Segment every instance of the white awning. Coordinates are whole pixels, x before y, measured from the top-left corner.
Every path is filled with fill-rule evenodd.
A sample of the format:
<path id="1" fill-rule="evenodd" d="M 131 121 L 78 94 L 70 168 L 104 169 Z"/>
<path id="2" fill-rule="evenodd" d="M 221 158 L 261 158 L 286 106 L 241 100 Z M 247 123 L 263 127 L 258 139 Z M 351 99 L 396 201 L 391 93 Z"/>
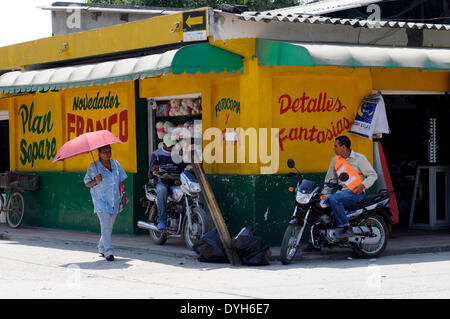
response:
<path id="1" fill-rule="evenodd" d="M 177 74 L 187 73 L 189 74 L 214 72 L 219 73 L 226 71 L 233 73 L 242 69 L 242 57 L 238 55 L 208 44 L 202 44 L 192 45 L 158 54 L 92 64 L 23 72 L 19 71 L 8 72 L 0 76 L 0 93 L 14 93 L 55 90 L 105 84 L 128 81 L 170 73 Z"/>
<path id="2" fill-rule="evenodd" d="M 325 44 L 311 43 L 294 43 L 264 40 L 257 39 L 256 50 L 260 65 L 266 66 L 285 65 L 314 66 L 368 67 L 381 68 L 412 68 L 425 69 L 446 70 L 450 70 L 450 49 L 438 48 L 381 47 L 381 46 Z"/>

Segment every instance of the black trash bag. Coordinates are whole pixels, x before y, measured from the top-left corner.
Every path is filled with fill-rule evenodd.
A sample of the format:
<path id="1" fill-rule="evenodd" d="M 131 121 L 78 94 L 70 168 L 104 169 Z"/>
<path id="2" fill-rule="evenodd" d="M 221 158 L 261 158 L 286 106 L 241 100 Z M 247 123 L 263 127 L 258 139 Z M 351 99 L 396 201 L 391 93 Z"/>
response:
<path id="1" fill-rule="evenodd" d="M 193 246 L 193 250 L 199 255 L 197 259 L 202 262 L 221 263 L 230 263 L 224 249 L 223 245 L 220 239 L 218 232 L 216 228 L 213 229 L 202 236 L 198 243 Z"/>
<path id="2" fill-rule="evenodd" d="M 240 232 L 233 238 L 232 242 L 232 246 L 235 250 L 239 257 L 243 265 L 253 266 L 257 266 L 270 265 L 269 261 L 271 254 L 270 248 L 261 238 L 257 236 L 255 232 L 251 227 L 247 226 L 247 227 L 242 228 Z"/>

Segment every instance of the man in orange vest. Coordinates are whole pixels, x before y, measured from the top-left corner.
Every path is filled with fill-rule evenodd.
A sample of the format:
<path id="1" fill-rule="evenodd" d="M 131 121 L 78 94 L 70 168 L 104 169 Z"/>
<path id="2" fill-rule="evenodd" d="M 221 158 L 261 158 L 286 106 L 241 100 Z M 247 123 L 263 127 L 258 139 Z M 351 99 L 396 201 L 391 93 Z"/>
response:
<path id="1" fill-rule="evenodd" d="M 342 173 L 346 173 L 350 176 L 345 182 L 338 181 L 343 186 L 342 190 L 328 196 L 327 198 L 332 210 L 338 225 L 342 230 L 338 232 L 337 237 L 342 238 L 349 237 L 353 235 L 348 219 L 345 213 L 345 208 L 356 204 L 364 198 L 365 194 L 365 190 L 371 187 L 377 179 L 377 174 L 364 155 L 354 152 L 351 148 L 351 140 L 346 136 L 340 136 L 335 139 L 334 150 L 336 155 L 332 160 L 325 178 L 325 182 L 332 181 L 336 181 Z M 323 194 L 331 194 L 332 189 L 328 187 L 324 187 Z"/>

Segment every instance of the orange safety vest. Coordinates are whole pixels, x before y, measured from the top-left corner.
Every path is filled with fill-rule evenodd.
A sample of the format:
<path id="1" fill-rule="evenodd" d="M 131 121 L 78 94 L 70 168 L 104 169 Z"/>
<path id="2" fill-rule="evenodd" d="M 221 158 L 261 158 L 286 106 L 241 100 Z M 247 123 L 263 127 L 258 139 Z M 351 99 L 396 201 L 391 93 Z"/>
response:
<path id="1" fill-rule="evenodd" d="M 345 172 L 349 175 L 349 179 L 347 181 L 343 182 L 348 188 L 354 192 L 354 188 L 362 184 L 362 179 L 360 175 L 345 159 L 340 156 L 336 155 L 336 157 L 335 170 L 338 176 L 343 173 Z"/>

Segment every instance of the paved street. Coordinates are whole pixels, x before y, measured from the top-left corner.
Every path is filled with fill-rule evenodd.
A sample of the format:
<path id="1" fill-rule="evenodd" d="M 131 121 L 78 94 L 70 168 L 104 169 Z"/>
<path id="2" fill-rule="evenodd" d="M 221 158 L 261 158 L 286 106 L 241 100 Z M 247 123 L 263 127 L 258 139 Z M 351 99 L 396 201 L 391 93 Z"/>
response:
<path id="1" fill-rule="evenodd" d="M 283 267 L 279 261 L 273 261 L 270 266 L 260 267 L 249 267 L 245 266 L 233 267 L 228 264 L 217 264 L 201 263 L 191 258 L 182 258 L 153 254 L 131 249 L 116 249 L 116 262 L 107 262 L 96 253 L 95 246 L 84 243 L 66 242 L 55 239 L 4 239 L 0 240 L 0 298 L 136 298 L 140 299 L 157 298 L 225 299 L 244 298 L 432 298 L 450 298 L 450 252 L 399 255 L 382 257 L 375 260 L 350 259 L 346 257 L 330 260 L 317 260 L 297 261 L 291 265 Z"/>

